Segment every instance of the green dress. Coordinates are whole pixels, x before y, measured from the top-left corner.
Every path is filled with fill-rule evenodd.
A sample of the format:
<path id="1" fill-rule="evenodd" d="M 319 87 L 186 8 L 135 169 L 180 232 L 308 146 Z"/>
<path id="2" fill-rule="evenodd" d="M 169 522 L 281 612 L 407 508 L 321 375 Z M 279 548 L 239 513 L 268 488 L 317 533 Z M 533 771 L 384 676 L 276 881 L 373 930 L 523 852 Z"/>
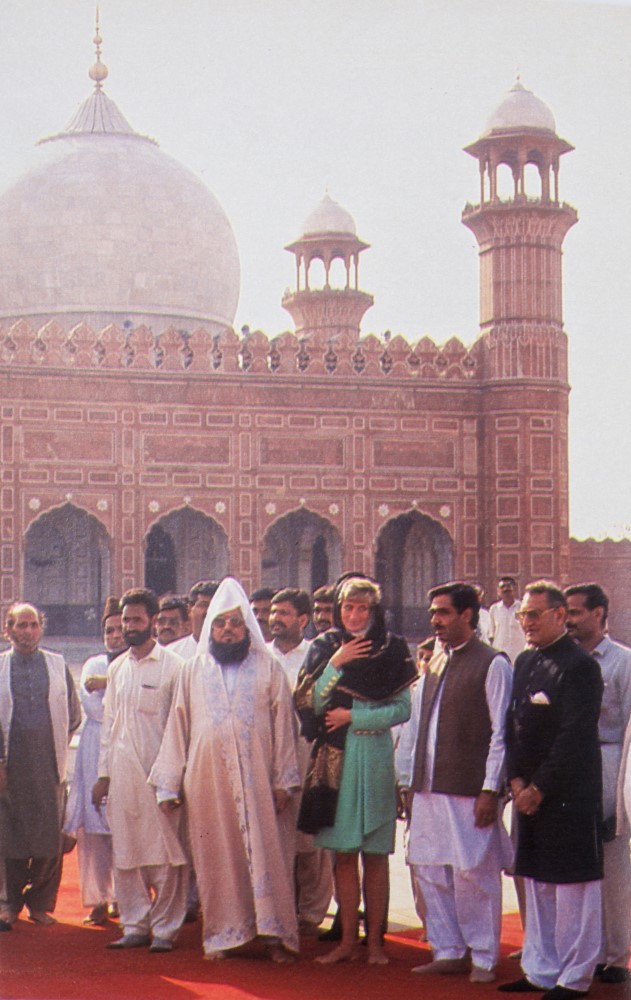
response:
<path id="1" fill-rule="evenodd" d="M 394 851 L 396 804 L 393 745 L 390 728 L 406 721 L 410 717 L 411 707 L 410 690 L 406 688 L 386 702 L 370 702 L 354 698 L 351 711 L 352 721 L 347 731 L 339 793 L 334 826 L 322 829 L 313 839 L 317 846 L 342 852 L 362 850 L 367 853 L 389 854 Z M 326 712 L 331 694 L 342 674 L 329 663 L 314 686 L 313 705 L 316 714 L 322 715 Z"/>

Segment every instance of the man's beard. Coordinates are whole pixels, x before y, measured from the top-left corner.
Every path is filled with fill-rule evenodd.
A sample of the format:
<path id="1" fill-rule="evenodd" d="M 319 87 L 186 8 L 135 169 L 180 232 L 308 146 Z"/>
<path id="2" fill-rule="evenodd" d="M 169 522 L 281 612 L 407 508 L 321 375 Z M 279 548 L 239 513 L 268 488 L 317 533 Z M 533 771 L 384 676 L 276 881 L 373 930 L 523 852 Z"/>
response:
<path id="1" fill-rule="evenodd" d="M 239 642 L 231 643 L 219 643 L 211 638 L 210 643 L 210 653 L 219 664 L 228 664 L 239 663 L 245 660 L 249 652 L 251 643 L 249 633 L 246 633 L 244 639 Z"/>
<path id="2" fill-rule="evenodd" d="M 137 646 L 141 646 L 151 638 L 154 630 L 150 624 L 148 628 L 142 631 L 125 631 L 123 634 L 123 639 L 128 645 L 133 647 Z"/>

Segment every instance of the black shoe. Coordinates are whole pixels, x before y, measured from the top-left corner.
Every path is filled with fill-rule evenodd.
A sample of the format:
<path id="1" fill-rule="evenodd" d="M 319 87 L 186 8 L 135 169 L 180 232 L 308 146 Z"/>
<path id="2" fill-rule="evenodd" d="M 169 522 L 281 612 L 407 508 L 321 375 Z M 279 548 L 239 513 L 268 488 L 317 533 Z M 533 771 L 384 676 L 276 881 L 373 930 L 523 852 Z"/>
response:
<path id="1" fill-rule="evenodd" d="M 0 918 L 0 932 L 6 932 L 12 930 L 12 924 L 8 921 Z"/>
<path id="2" fill-rule="evenodd" d="M 515 981 L 503 984 L 497 987 L 497 990 L 501 992 L 527 993 L 536 992 L 542 993 L 545 991 L 545 987 L 536 986 L 524 977 Z"/>
<path id="3" fill-rule="evenodd" d="M 628 968 L 612 965 L 602 967 L 601 971 L 596 973 L 600 981 L 604 983 L 621 983 L 631 981 L 631 973 Z"/>
<path id="4" fill-rule="evenodd" d="M 587 995 L 588 991 L 584 991 L 576 990 L 559 985 L 557 985 L 543 994 L 543 1000 L 574 1000 L 574 998 L 583 997 Z"/>

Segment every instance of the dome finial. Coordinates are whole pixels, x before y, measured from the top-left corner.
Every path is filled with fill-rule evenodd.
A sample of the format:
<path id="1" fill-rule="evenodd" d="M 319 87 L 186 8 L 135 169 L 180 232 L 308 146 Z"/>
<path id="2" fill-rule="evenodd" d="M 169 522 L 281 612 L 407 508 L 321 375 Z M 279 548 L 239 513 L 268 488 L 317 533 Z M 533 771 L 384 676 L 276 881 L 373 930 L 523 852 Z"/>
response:
<path id="1" fill-rule="evenodd" d="M 102 39 L 100 33 L 100 21 L 99 6 L 97 1 L 96 10 L 96 29 L 93 41 L 96 53 L 96 62 L 89 68 L 89 76 L 95 83 L 95 88 L 97 91 L 102 89 L 102 83 L 108 76 L 108 69 L 106 65 L 101 62 L 101 49 Z"/>

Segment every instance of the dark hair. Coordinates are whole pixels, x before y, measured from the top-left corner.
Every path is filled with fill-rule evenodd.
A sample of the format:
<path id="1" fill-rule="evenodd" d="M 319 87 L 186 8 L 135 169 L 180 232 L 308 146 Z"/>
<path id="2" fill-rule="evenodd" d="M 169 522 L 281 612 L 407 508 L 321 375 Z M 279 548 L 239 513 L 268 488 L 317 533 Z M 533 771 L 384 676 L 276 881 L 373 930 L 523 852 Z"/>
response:
<path id="1" fill-rule="evenodd" d="M 593 582 L 589 583 L 583 583 L 569 586 L 563 591 L 566 598 L 573 595 L 580 595 L 585 597 L 585 606 L 589 611 L 598 608 L 603 608 L 602 624 L 604 625 L 607 620 L 609 607 L 609 600 L 607 594 L 601 586 Z"/>
<path id="2" fill-rule="evenodd" d="M 322 603 L 333 604 L 334 602 L 335 589 L 334 585 L 325 585 L 318 588 L 313 592 L 312 597 L 313 601 Z"/>
<path id="3" fill-rule="evenodd" d="M 120 601 L 121 611 L 125 606 L 134 605 L 142 605 L 149 617 L 153 617 L 157 614 L 159 609 L 158 598 L 153 590 L 146 588 L 132 588 L 123 594 Z"/>
<path id="4" fill-rule="evenodd" d="M 504 575 L 499 578 L 498 585 L 504 582 L 508 582 L 512 584 L 517 589 L 517 581 L 511 576 Z"/>
<path id="5" fill-rule="evenodd" d="M 286 588 L 275 593 L 272 599 L 272 605 L 284 602 L 290 603 L 296 611 L 298 615 L 311 615 L 311 598 L 306 590 L 295 588 Z"/>
<path id="6" fill-rule="evenodd" d="M 249 598 L 249 602 L 269 600 L 270 602 L 276 593 L 275 588 L 263 587 L 254 591 Z"/>
<path id="7" fill-rule="evenodd" d="M 164 611 L 177 610 L 182 622 L 186 622 L 189 617 L 189 606 L 187 598 L 174 595 L 161 598 L 159 601 L 159 611 Z"/>
<path id="8" fill-rule="evenodd" d="M 547 603 L 549 608 L 562 607 L 567 608 L 567 601 L 563 592 L 557 584 L 551 581 L 544 580 L 540 580 L 527 584 L 524 590 L 524 594 L 546 595 Z"/>
<path id="9" fill-rule="evenodd" d="M 115 616 L 120 616 L 122 610 L 120 603 L 119 598 L 115 596 L 110 596 L 106 599 L 101 620 L 101 627 L 104 628 L 106 620 L 110 617 Z"/>
<path id="10" fill-rule="evenodd" d="M 470 608 L 472 612 L 470 622 L 471 628 L 475 630 L 479 621 L 480 601 L 478 591 L 474 585 L 458 581 L 452 581 L 433 588 L 428 592 L 428 597 L 431 602 L 435 596 L 448 595 L 455 610 L 460 614 Z"/>
<path id="11" fill-rule="evenodd" d="M 198 596 L 206 596 L 212 599 L 214 596 L 219 586 L 219 581 L 203 580 L 194 584 L 190 589 L 188 597 L 189 606 L 195 605 Z"/>

